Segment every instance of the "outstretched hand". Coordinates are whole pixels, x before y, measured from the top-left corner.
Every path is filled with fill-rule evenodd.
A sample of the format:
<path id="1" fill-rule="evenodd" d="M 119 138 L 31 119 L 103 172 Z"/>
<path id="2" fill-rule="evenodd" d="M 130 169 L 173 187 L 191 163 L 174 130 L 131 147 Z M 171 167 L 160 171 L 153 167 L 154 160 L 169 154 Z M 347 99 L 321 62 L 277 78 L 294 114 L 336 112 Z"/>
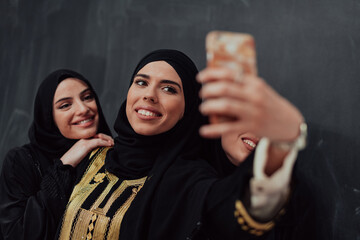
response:
<path id="1" fill-rule="evenodd" d="M 235 81 L 237 75 L 233 70 L 225 68 L 207 68 L 198 74 L 197 79 L 203 86 L 200 92 L 200 97 L 205 100 L 200 106 L 201 113 L 205 115 L 223 115 L 232 117 L 235 121 L 230 121 L 206 125 L 200 128 L 200 133 L 203 137 L 212 138 L 222 137 L 220 135 L 232 132 L 250 132 L 259 137 L 266 137 L 273 141 L 290 141 L 295 139 L 299 134 L 299 126 L 304 120 L 302 115 L 298 109 L 274 90 L 262 79 L 256 76 L 246 75 L 239 81 Z"/>
<path id="2" fill-rule="evenodd" d="M 105 134 L 99 133 L 88 139 L 80 139 L 60 158 L 64 165 L 70 165 L 74 167 L 76 167 L 86 155 L 94 149 L 98 147 L 110 147 L 114 145 L 114 141 L 111 136 L 109 136 Z"/>

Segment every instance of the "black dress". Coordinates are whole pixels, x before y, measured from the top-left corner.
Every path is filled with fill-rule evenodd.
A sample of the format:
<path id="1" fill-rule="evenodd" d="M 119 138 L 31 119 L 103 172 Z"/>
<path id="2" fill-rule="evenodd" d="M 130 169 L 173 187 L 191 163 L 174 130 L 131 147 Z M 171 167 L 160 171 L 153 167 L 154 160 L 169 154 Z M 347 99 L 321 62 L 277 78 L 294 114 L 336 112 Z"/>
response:
<path id="1" fill-rule="evenodd" d="M 15 148 L 8 152 L 3 163 L 2 173 L 0 179 L 0 205 L 1 213 L 0 217 L 1 225 L 1 231 L 5 239 L 51 239 L 53 238 L 72 189 L 74 169 L 70 165 L 65 165 L 58 159 L 51 165 L 45 173 L 40 170 L 40 163 L 33 157 L 34 153 L 31 153 L 29 144 L 19 148 Z"/>

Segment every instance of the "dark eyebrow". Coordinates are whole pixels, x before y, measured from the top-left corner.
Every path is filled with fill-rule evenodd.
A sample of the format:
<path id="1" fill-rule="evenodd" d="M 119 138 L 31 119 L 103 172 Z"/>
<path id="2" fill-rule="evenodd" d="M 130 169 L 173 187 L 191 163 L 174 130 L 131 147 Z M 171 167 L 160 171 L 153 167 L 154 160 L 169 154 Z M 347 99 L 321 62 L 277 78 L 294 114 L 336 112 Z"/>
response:
<path id="1" fill-rule="evenodd" d="M 57 103 L 62 101 L 71 99 L 71 97 L 64 97 L 66 98 L 62 98 L 56 101 L 55 104 L 57 104 Z M 88 88 L 84 89 L 84 90 L 80 92 L 80 96 L 81 95 L 88 91 L 92 91 L 91 90 L 90 88 Z"/>
<path id="2" fill-rule="evenodd" d="M 165 83 L 177 85 L 181 91 L 181 87 L 179 83 L 178 85 L 178 83 L 171 80 L 161 80 L 161 83 Z"/>
<path id="3" fill-rule="evenodd" d="M 133 77 L 135 78 L 136 77 L 142 77 L 148 79 L 150 78 L 150 76 L 146 74 L 137 74 Z"/>
<path id="4" fill-rule="evenodd" d="M 182 89 L 180 85 L 181 84 L 179 84 L 176 82 L 171 80 L 167 80 L 166 79 L 159 81 L 162 83 L 172 84 L 178 86 L 180 90 Z M 146 74 L 137 74 L 133 77 L 135 78 L 136 77 L 142 77 L 148 79 L 150 79 L 150 76 Z"/>

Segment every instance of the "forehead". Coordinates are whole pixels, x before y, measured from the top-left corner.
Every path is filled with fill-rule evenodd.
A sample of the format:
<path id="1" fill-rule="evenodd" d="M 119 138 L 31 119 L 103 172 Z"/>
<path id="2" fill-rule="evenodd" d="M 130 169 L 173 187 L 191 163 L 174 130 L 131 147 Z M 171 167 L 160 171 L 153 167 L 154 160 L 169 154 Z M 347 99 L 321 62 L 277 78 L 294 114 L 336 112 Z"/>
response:
<path id="1" fill-rule="evenodd" d="M 67 78 L 65 79 L 59 83 L 57 87 L 54 95 L 54 99 L 59 97 L 63 97 L 67 95 L 72 95 L 80 92 L 89 87 L 88 86 L 85 82 L 75 78 Z"/>
<path id="2" fill-rule="evenodd" d="M 152 78 L 163 79 L 176 81 L 177 83 L 181 84 L 182 82 L 180 77 L 172 66 L 165 61 L 155 61 L 147 64 L 136 73 L 139 74 L 144 74 L 148 75 Z"/>

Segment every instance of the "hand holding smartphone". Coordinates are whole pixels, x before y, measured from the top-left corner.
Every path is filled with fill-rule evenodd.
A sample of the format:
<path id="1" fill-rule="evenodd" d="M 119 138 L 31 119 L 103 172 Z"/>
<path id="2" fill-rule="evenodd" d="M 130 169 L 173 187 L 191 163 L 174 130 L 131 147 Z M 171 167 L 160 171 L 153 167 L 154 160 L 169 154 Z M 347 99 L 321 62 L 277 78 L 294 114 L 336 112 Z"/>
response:
<path id="1" fill-rule="evenodd" d="M 210 31 L 206 37 L 206 41 L 207 67 L 223 67 L 232 69 L 236 74 L 235 81 L 241 81 L 244 75 L 257 75 L 255 41 L 251 34 L 221 31 Z M 232 118 L 227 116 L 211 115 L 209 118 L 210 123 L 216 123 L 233 120 Z"/>

